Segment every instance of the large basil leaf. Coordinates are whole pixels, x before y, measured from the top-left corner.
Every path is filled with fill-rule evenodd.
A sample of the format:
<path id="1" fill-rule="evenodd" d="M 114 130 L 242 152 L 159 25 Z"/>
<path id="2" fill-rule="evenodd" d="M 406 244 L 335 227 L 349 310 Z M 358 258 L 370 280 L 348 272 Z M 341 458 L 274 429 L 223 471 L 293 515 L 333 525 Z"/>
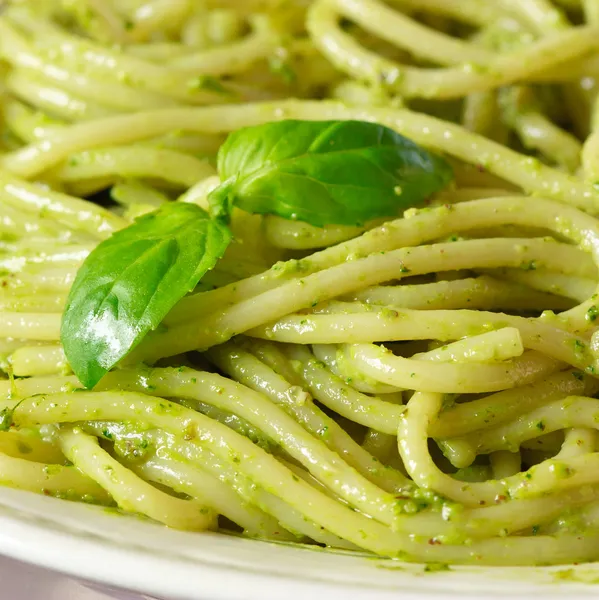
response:
<path id="1" fill-rule="evenodd" d="M 242 129 L 230 135 L 219 151 L 218 168 L 222 183 L 210 196 L 211 210 L 215 216 L 228 216 L 233 205 L 252 213 L 273 214 L 289 219 L 298 219 L 316 226 L 331 224 L 358 225 L 377 217 L 395 216 L 403 209 L 417 205 L 447 185 L 453 176 L 451 168 L 442 158 L 432 154 L 390 129 L 376 123 L 356 121 L 304 121 L 288 120 Z"/>
<path id="2" fill-rule="evenodd" d="M 172 203 L 140 218 L 132 225 L 118 232 L 97 246 L 84 262 L 77 275 L 68 299 L 62 322 L 61 339 L 68 360 L 77 377 L 86 387 L 91 388 L 149 332 L 157 327 L 176 302 L 193 289 L 204 274 L 215 266 L 230 242 L 231 234 L 228 228 L 218 221 L 210 219 L 208 214 L 194 204 Z"/>

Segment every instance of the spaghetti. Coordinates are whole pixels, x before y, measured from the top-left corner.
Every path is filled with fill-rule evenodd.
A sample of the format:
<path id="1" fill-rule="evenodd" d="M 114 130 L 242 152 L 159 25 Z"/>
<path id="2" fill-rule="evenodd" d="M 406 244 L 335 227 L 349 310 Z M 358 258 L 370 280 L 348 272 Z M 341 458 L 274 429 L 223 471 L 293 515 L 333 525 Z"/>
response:
<path id="1" fill-rule="evenodd" d="M 220 529 L 266 540 L 357 550 L 408 561 L 498 565 L 556 564 L 599 560 L 599 339 L 598 335 L 599 199 L 598 9 L 596 1 L 503 0 L 247 0 L 151 0 L 13 1 L 0 7 L 0 270 L 0 356 L 0 484 L 70 500 L 110 506 L 184 530 Z M 227 135 L 247 127 L 289 119 L 308 121 L 355 121 L 382 124 L 451 162 L 456 181 L 430 198 L 427 205 L 357 224 L 315 224 L 234 209 L 229 226 L 234 238 L 221 259 L 136 347 L 90 391 L 73 373 L 61 342 L 61 319 L 81 263 L 100 245 L 144 215 L 178 202 L 209 209 L 209 195 L 221 184 L 215 158 Z"/>

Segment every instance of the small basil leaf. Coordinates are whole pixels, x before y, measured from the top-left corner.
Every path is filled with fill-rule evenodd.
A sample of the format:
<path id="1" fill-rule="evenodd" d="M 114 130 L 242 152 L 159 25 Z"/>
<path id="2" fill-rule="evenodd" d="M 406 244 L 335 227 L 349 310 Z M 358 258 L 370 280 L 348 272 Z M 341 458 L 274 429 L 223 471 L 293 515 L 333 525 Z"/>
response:
<path id="1" fill-rule="evenodd" d="M 398 215 L 399 211 L 419 204 L 432 194 L 444 188 L 453 179 L 453 172 L 448 163 L 390 129 L 376 123 L 356 121 L 304 121 L 288 120 L 242 129 L 230 135 L 219 151 L 218 170 L 223 184 L 211 193 L 209 198 L 213 214 L 228 214 L 232 204 L 252 213 L 273 214 L 289 219 L 298 219 L 316 226 L 331 224 L 360 225 L 373 218 Z"/>
<path id="2" fill-rule="evenodd" d="M 14 412 L 18 407 L 25 399 L 25 397 L 15 404 L 12 408 L 6 407 L 0 411 L 0 432 L 5 432 L 10 430 L 13 425 L 14 421 Z"/>
<path id="3" fill-rule="evenodd" d="M 0 432 L 4 432 L 9 431 L 12 426 L 13 422 L 14 414 L 14 408 L 6 407 L 0 411 Z"/>
<path id="4" fill-rule="evenodd" d="M 234 196 L 231 192 L 236 182 L 236 176 L 230 178 L 211 192 L 208 197 L 210 213 L 213 217 L 226 223 L 229 223 L 233 207 Z"/>
<path id="5" fill-rule="evenodd" d="M 209 218 L 208 214 L 195 204 L 172 203 L 140 218 L 132 225 L 119 231 L 96 247 L 80 267 L 70 293 L 62 320 L 61 339 L 67 358 L 78 379 L 90 389 L 150 331 L 156 328 L 178 300 L 194 288 L 205 273 L 213 268 L 226 249 L 231 239 L 231 233 L 225 225 Z"/>

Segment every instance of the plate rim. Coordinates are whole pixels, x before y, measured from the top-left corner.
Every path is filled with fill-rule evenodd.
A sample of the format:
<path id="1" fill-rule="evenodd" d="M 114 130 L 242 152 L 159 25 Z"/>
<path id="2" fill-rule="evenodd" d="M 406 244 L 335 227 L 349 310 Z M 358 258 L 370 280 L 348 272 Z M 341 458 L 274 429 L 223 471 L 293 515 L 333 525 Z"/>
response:
<path id="1" fill-rule="evenodd" d="M 95 536 L 83 530 L 77 531 L 48 516 L 42 517 L 13 504 L 26 498 L 25 505 L 32 502 L 32 496 L 40 500 L 39 505 L 52 506 L 52 502 L 66 502 L 58 499 L 41 497 L 31 493 L 1 488 L 0 493 L 0 554 L 82 580 L 172 600 L 278 600 L 284 594 L 292 598 L 305 598 L 316 593 L 327 593 L 327 599 L 360 600 L 382 600 L 402 598 L 402 600 L 443 600 L 459 597 L 468 598 L 481 597 L 482 589 L 453 589 L 440 585 L 418 589 L 418 578 L 406 579 L 397 588 L 371 587 L 358 582 L 344 583 L 312 576 L 304 577 L 291 577 L 286 573 L 267 573 L 240 565 L 209 563 L 205 560 L 153 551 L 136 544 L 128 544 L 107 537 Z M 546 598 L 569 599 L 593 597 L 597 595 L 597 585 L 564 582 L 535 586 Z M 531 592 L 521 593 L 512 591 L 514 581 L 505 580 L 504 591 L 499 592 L 495 589 L 484 590 L 484 597 L 494 600 L 507 599 L 522 600 L 531 598 Z M 274 546 L 260 541 L 240 538 L 238 544 L 261 544 L 262 549 Z M 436 584 L 443 584 L 443 573 L 435 573 Z M 106 523 L 119 523 L 118 519 L 110 520 L 106 514 Z M 314 552 L 299 548 L 292 552 Z"/>

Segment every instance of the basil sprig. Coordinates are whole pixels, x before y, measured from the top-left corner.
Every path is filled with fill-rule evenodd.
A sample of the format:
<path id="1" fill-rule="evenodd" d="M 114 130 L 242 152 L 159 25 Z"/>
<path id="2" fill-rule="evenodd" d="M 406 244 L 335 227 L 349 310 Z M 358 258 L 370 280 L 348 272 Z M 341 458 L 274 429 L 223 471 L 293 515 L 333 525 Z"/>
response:
<path id="1" fill-rule="evenodd" d="M 251 213 L 271 214 L 304 221 L 316 226 L 331 224 L 361 224 L 373 218 L 397 215 L 400 210 L 419 204 L 433 193 L 445 187 L 452 177 L 452 170 L 445 161 L 389 129 L 374 123 L 354 121 L 284 121 L 243 129 L 230 135 L 218 154 L 218 168 L 222 184 L 208 196 L 212 217 L 198 206 L 179 202 L 164 205 L 98 245 L 80 268 L 70 293 L 62 320 L 61 339 L 67 358 L 78 379 L 90 389 L 141 341 L 148 332 L 157 328 L 176 303 L 196 286 L 206 272 L 214 267 L 230 243 L 232 235 L 226 224 L 235 205 Z"/>
<path id="2" fill-rule="evenodd" d="M 218 153 L 218 171 L 223 182 L 209 197 L 212 214 L 226 218 L 234 205 L 250 213 L 274 214 L 287 219 L 299 220 L 321 227 L 328 224 L 361 225 L 372 218 L 396 216 L 400 210 L 414 206 L 445 187 L 454 176 L 448 163 L 390 129 L 375 123 L 356 121 L 308 121 L 286 120 L 243 129 L 230 135 Z"/>
<path id="3" fill-rule="evenodd" d="M 62 322 L 61 339 L 67 358 L 74 372 L 86 387 L 91 388 L 149 332 L 157 327 L 172 308 L 183 296 L 194 288 L 206 272 L 213 268 L 226 249 L 231 239 L 231 233 L 227 226 L 212 218 L 203 210 L 194 204 L 174 203 L 165 205 L 154 212 L 141 217 L 132 225 L 117 232 L 97 246 L 89 255 L 79 270 L 69 295 Z"/>

